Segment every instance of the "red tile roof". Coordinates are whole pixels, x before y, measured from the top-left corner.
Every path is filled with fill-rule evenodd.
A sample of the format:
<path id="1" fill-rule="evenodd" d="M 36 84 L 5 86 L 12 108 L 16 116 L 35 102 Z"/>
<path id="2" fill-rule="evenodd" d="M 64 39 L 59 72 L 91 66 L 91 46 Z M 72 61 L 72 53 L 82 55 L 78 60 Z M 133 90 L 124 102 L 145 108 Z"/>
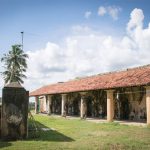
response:
<path id="1" fill-rule="evenodd" d="M 52 84 L 42 87 L 30 93 L 30 96 L 36 96 L 48 94 L 54 94 L 63 93 L 76 92 L 92 90 L 101 89 L 110 89 L 122 87 L 140 86 L 143 85 L 150 85 L 150 65 L 146 65 L 146 66 L 139 67 L 125 70 L 123 71 L 113 72 L 102 74 L 97 75 L 83 78 L 79 79 L 75 79 L 67 82 Z"/>

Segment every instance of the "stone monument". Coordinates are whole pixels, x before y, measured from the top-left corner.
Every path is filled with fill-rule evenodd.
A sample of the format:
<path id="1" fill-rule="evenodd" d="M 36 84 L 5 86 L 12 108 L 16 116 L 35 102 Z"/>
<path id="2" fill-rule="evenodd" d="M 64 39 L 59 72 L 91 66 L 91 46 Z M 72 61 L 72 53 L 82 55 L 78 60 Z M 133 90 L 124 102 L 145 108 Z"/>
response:
<path id="1" fill-rule="evenodd" d="M 24 89 L 20 84 L 16 82 L 12 82 L 4 87 L 2 93 L 2 106 L 1 125 L 1 138 L 5 140 L 12 140 L 23 139 L 27 137 L 28 130 L 27 127 L 28 111 L 29 93 L 29 92 Z"/>

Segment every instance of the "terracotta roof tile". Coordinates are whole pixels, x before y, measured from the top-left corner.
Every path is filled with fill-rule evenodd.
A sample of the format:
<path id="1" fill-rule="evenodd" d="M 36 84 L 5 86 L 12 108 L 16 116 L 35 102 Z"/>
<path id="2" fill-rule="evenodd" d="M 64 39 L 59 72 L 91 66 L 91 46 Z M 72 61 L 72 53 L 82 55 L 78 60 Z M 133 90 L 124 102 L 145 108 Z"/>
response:
<path id="1" fill-rule="evenodd" d="M 146 65 L 148 66 L 145 66 L 129 69 L 123 71 L 113 72 L 102 74 L 97 75 L 83 78 L 79 79 L 77 79 L 62 83 L 51 84 L 40 88 L 30 93 L 30 96 L 35 96 L 47 94 L 70 93 L 68 92 L 71 92 L 84 91 L 100 89 L 109 89 L 121 87 L 127 87 L 145 85 L 150 85 L 150 65 Z"/>

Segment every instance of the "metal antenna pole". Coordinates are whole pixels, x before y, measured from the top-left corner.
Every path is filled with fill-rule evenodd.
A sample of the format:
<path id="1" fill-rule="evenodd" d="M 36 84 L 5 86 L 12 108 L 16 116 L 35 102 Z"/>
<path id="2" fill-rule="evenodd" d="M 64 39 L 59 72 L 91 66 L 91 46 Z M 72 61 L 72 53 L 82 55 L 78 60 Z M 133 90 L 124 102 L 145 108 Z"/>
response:
<path id="1" fill-rule="evenodd" d="M 23 51 L 23 46 L 24 42 L 23 44 L 23 38 L 24 32 L 22 30 L 21 34 L 22 38 L 22 49 Z"/>

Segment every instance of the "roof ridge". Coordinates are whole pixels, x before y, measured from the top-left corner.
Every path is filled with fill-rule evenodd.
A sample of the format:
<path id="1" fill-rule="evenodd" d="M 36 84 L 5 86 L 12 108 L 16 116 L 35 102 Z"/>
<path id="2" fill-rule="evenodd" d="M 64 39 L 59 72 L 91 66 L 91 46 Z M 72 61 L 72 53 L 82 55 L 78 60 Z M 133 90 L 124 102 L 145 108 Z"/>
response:
<path id="1" fill-rule="evenodd" d="M 146 67 L 150 67 L 150 64 L 145 65 L 139 66 L 132 68 L 128 68 L 125 70 L 129 71 L 127 70 L 137 69 L 141 69 Z"/>
<path id="2" fill-rule="evenodd" d="M 127 71 L 137 69 L 142 69 L 146 67 L 150 67 L 150 64 L 146 64 L 148 65 L 144 65 L 130 68 L 123 69 L 111 71 L 97 74 L 93 75 L 80 77 L 77 77 L 74 79 L 71 80 L 77 80 L 84 79 L 89 77 L 93 77 L 97 76 L 110 74 L 115 73 Z"/>
<path id="3" fill-rule="evenodd" d="M 80 77 L 77 78 L 74 78 L 74 79 L 62 82 L 53 83 L 46 85 L 43 86 L 37 89 L 38 90 L 50 88 L 52 86 L 53 87 L 54 86 L 58 87 L 56 86 L 65 86 L 67 84 L 72 84 L 68 82 L 80 81 L 79 82 L 85 79 L 86 80 L 87 78 L 87 80 L 93 77 L 99 76 L 112 74 L 113 75 L 114 74 L 115 76 L 115 73 L 123 72 L 127 72 L 131 70 L 135 70 L 140 71 L 145 68 L 149 69 L 150 71 L 150 64 L 147 65 L 146 65 L 130 68 L 125 69 L 109 72 L 107 72 L 95 75 L 78 78 Z M 145 82 L 144 80 L 142 84 L 145 84 Z M 131 86 L 130 84 L 129 86 Z M 107 86 L 106 88 L 108 88 Z"/>
<path id="4" fill-rule="evenodd" d="M 115 73 L 127 71 L 137 69 L 141 69 L 146 67 L 150 67 L 150 64 L 146 64 L 148 65 L 144 65 L 130 68 L 123 69 L 112 71 L 101 73 L 93 75 L 87 76 L 76 77 L 76 78 L 68 80 L 63 82 L 59 82 L 47 85 L 47 86 L 56 84 L 69 82 L 72 81 L 81 80 L 87 78 L 89 78 L 97 76 L 110 74 Z"/>
<path id="5" fill-rule="evenodd" d="M 50 84 L 46 86 L 40 88 L 30 93 L 30 96 L 34 96 L 46 94 L 56 94 L 73 92 L 77 92 L 101 89 L 110 89 L 115 88 L 124 87 L 141 86 L 150 85 L 150 77 L 149 79 L 150 71 L 150 64 L 142 66 L 140 66 L 116 71 L 99 74 L 98 75 L 94 75 L 95 77 L 95 78 L 92 76 L 88 76 L 80 79 L 76 79 L 64 82 L 65 83 L 60 83 Z M 99 77 L 101 74 L 102 78 L 100 77 L 99 79 Z M 91 78 L 93 77 L 94 79 Z"/>

